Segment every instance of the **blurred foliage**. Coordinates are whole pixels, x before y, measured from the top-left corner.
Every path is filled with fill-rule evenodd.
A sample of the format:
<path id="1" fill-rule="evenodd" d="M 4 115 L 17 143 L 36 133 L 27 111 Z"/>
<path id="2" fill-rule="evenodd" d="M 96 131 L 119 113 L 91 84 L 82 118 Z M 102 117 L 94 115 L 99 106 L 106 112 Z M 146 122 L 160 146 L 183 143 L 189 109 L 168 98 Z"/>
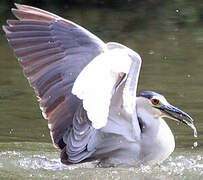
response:
<path id="1" fill-rule="evenodd" d="M 137 21 L 143 22 L 152 20 L 155 18 L 157 19 L 170 21 L 174 23 L 174 22 L 178 25 L 182 26 L 187 25 L 193 25 L 197 23 L 203 24 L 203 0 L 164 0 L 166 1 L 160 0 L 0 0 L 0 13 L 1 17 L 8 14 L 10 8 L 14 7 L 14 3 L 26 4 L 29 5 L 45 9 L 51 11 L 57 11 L 57 9 L 62 8 L 66 9 L 74 7 L 86 7 L 105 8 L 109 8 L 130 11 L 136 13 Z"/>

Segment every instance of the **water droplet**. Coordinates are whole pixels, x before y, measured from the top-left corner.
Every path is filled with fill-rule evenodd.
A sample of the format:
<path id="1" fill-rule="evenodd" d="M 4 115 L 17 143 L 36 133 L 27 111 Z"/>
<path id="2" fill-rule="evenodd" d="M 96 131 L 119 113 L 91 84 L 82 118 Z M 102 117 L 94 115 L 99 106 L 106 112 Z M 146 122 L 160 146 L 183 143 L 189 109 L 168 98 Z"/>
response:
<path id="1" fill-rule="evenodd" d="M 193 123 L 187 123 L 187 125 L 191 127 L 193 129 L 194 133 L 194 137 L 197 138 L 197 132 L 196 128 Z"/>
<path id="2" fill-rule="evenodd" d="M 203 159 L 202 158 L 199 154 L 197 157 L 198 162 L 199 161 Z"/>
<path id="3" fill-rule="evenodd" d="M 13 134 L 14 133 L 14 129 L 10 129 L 10 132 L 8 133 Z"/>
<path id="4" fill-rule="evenodd" d="M 153 49 L 152 51 L 151 49 L 149 52 L 150 55 L 153 55 L 154 53 Z"/>
<path id="5" fill-rule="evenodd" d="M 198 142 L 196 140 L 193 144 L 193 147 L 197 147 L 198 146 Z"/>

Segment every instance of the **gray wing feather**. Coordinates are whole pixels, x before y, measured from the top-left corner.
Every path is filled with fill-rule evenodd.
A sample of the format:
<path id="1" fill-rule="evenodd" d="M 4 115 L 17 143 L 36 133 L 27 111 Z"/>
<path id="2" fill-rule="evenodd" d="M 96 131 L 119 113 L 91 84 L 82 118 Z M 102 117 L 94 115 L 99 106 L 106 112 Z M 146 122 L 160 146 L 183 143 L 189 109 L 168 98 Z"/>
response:
<path id="1" fill-rule="evenodd" d="M 87 123 L 83 125 L 77 124 L 76 119 L 74 126 L 72 123 L 75 112 L 81 103 L 82 102 L 71 93 L 73 84 L 78 75 L 81 71 L 94 57 L 103 52 L 105 48 L 105 44 L 98 38 L 83 28 L 69 21 L 50 13 L 33 7 L 15 4 L 18 9 L 12 9 L 13 14 L 19 19 L 17 20 L 7 20 L 8 26 L 2 26 L 5 32 L 10 46 L 14 49 L 14 52 L 24 70 L 24 75 L 27 77 L 30 84 L 34 89 L 36 94 L 39 98 L 41 108 L 44 116 L 48 121 L 53 142 L 56 147 L 59 147 L 59 142 L 66 132 L 71 134 L 67 141 L 67 151 L 70 155 L 70 161 L 78 162 L 93 152 L 85 151 L 85 147 L 93 133 L 91 126 Z M 73 125 L 74 127 L 70 132 L 69 128 Z"/>
<path id="2" fill-rule="evenodd" d="M 72 163 L 78 163 L 84 160 L 86 160 L 96 151 L 95 147 L 96 143 L 94 143 L 91 147 L 92 141 L 92 139 L 95 139 L 96 135 L 96 130 L 92 127 L 91 123 L 88 118 L 86 113 L 82 106 L 77 110 L 73 119 L 73 128 L 64 135 L 63 140 L 66 144 L 65 152 L 63 151 L 61 152 L 62 162 L 66 164 L 71 162 Z M 66 154 L 65 158 L 63 158 L 65 153 Z"/>

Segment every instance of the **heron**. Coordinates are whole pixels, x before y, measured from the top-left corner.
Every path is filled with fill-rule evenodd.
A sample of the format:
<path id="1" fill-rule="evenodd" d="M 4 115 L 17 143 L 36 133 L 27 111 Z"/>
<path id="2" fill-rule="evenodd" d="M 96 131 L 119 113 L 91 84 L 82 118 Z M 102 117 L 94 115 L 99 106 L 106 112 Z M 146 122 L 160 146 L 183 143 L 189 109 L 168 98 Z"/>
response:
<path id="1" fill-rule="evenodd" d="M 15 4 L 16 8 L 11 9 L 17 19 L 13 20 L 7 20 L 7 25 L 3 26 L 9 45 L 13 48 L 15 54 L 31 87 L 33 87 L 39 102 L 43 117 L 48 120 L 48 124 L 52 141 L 55 147 L 59 149 L 61 162 L 67 165 L 81 163 L 89 161 L 96 160 L 104 164 L 114 166 L 126 165 L 135 166 L 143 164 L 152 165 L 159 164 L 163 161 L 174 151 L 175 145 L 174 137 L 169 127 L 163 118 L 168 118 L 182 123 L 191 127 L 196 131 L 192 118 L 186 113 L 170 104 L 163 95 L 157 93 L 152 91 L 145 91 L 137 93 L 137 86 L 142 60 L 138 53 L 123 45 L 115 42 L 110 42 L 106 43 L 84 28 L 75 23 L 58 16 L 52 13 L 27 5 Z"/>

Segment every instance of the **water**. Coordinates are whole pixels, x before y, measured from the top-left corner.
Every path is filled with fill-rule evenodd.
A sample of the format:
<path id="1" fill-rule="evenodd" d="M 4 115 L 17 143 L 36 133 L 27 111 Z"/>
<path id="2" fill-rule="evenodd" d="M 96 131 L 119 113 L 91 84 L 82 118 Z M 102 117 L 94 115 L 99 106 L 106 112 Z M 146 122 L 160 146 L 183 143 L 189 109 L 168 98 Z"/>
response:
<path id="1" fill-rule="evenodd" d="M 203 115 L 202 106 L 203 78 L 203 31 L 201 26 L 187 27 L 179 27 L 170 22 L 165 21 L 163 22 L 157 19 L 145 26 L 140 27 L 134 19 L 135 14 L 130 11 L 122 11 L 122 17 L 119 10 L 97 9 L 92 8 L 87 10 L 82 8 L 69 10 L 64 13 L 59 11 L 58 14 L 82 25 L 96 34 L 105 41 L 117 41 L 137 51 L 141 56 L 143 60 L 139 83 L 138 87 L 139 91 L 146 90 L 152 90 L 160 93 L 164 95 L 170 103 L 191 115 L 198 132 L 198 138 L 194 138 L 192 129 L 187 126 L 182 124 L 178 125 L 174 121 L 166 120 L 173 132 L 176 140 L 176 148 L 173 154 L 160 166 L 135 168 L 131 167 L 127 168 L 93 168 L 97 162 L 71 166 L 66 166 L 61 164 L 59 158 L 59 154 L 56 149 L 52 146 L 47 125 L 47 121 L 42 118 L 38 103 L 32 90 L 23 76 L 23 73 L 5 39 L 2 31 L 0 39 L 0 50 L 1 54 L 0 65 L 0 170 L 0 179 L 89 179 L 126 179 L 155 180 L 164 179 L 168 180 L 173 179 L 203 179 L 203 150 L 202 145 L 203 123 L 202 119 Z M 1 19 L 1 23 L 6 22 Z"/>
<path id="2" fill-rule="evenodd" d="M 193 123 L 188 123 L 186 124 L 192 128 L 194 133 L 194 137 L 197 138 L 198 137 L 197 134 L 197 130 Z"/>
<path id="3" fill-rule="evenodd" d="M 182 149 L 176 150 L 171 157 L 168 158 L 164 163 L 159 166 L 151 167 L 147 166 L 143 166 L 139 168 L 130 167 L 128 168 L 95 168 L 96 162 L 90 163 L 86 163 L 78 165 L 66 166 L 60 163 L 57 151 L 52 150 L 52 146 L 48 143 L 30 143 L 1 143 L 1 149 L 7 148 L 0 152 L 0 163 L 1 179 L 31 179 L 71 179 L 75 180 L 84 179 L 91 180 L 116 179 L 120 180 L 125 179 L 153 180 L 188 179 L 197 179 L 203 176 L 203 153 L 199 151 L 193 152 L 186 152 Z M 5 150 L 9 147 L 14 150 Z"/>

